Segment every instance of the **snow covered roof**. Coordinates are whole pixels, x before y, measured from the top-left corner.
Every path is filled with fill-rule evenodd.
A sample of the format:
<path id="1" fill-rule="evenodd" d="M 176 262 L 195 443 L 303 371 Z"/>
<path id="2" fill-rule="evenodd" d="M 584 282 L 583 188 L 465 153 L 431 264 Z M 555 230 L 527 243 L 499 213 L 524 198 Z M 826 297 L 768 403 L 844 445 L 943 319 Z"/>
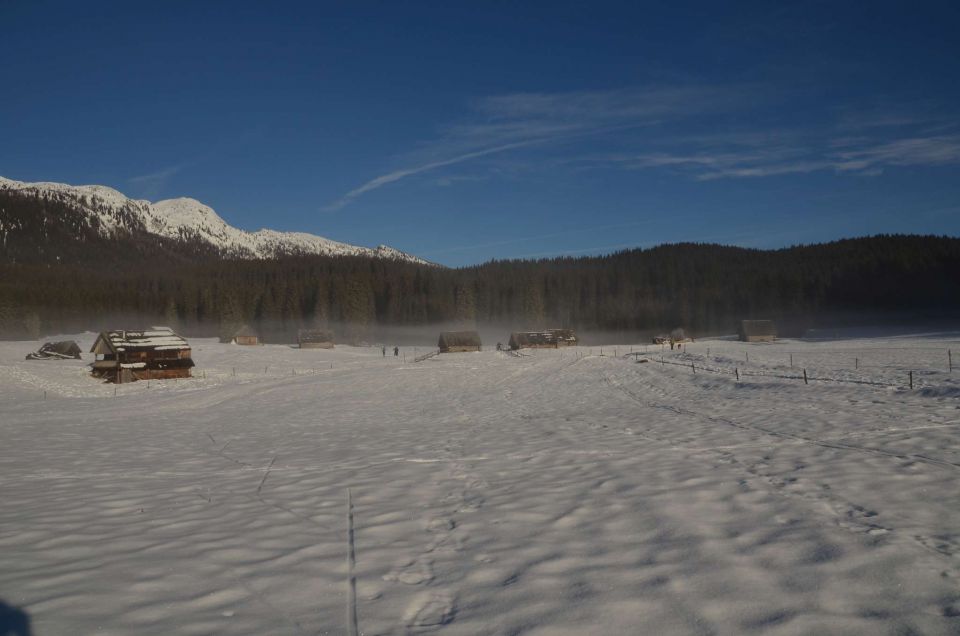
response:
<path id="1" fill-rule="evenodd" d="M 254 329 L 247 323 L 245 323 L 233 332 L 233 337 L 258 337 L 258 332 Z"/>
<path id="2" fill-rule="evenodd" d="M 441 332 L 439 339 L 439 348 L 455 346 L 481 347 L 481 340 L 477 331 L 462 331 L 460 332 Z"/>
<path id="3" fill-rule="evenodd" d="M 156 327 L 149 330 L 134 331 L 130 330 L 122 330 L 106 331 L 101 333 L 90 351 L 103 354 L 102 350 L 98 351 L 98 345 L 103 342 L 112 352 L 121 352 L 130 349 L 177 350 L 191 349 L 189 343 L 170 329 L 162 327 Z"/>
<path id="4" fill-rule="evenodd" d="M 524 346 L 528 345 L 565 343 L 566 344 L 576 344 L 578 341 L 575 332 L 571 329 L 549 329 L 542 331 L 518 332 L 512 333 L 510 339 L 511 345 Z"/>
<path id="5" fill-rule="evenodd" d="M 332 331 L 323 329 L 302 329 L 298 331 L 298 339 L 301 343 L 306 342 L 310 343 L 317 342 L 332 342 L 334 337 Z"/>

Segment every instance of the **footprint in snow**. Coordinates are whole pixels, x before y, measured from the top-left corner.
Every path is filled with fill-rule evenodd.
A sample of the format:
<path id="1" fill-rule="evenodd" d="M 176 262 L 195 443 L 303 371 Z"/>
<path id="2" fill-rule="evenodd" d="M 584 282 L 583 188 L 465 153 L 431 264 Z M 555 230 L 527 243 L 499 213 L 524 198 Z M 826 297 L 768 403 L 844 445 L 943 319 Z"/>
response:
<path id="1" fill-rule="evenodd" d="M 450 593 L 441 592 L 419 595 L 408 608 L 403 620 L 407 633 L 421 633 L 437 629 L 452 622 L 456 614 L 456 595 Z"/>
<path id="2" fill-rule="evenodd" d="M 433 580 L 434 576 L 432 568 L 432 560 L 421 558 L 415 560 L 410 559 L 399 562 L 390 572 L 382 577 L 385 581 L 399 582 L 410 585 L 418 585 L 428 583 Z"/>

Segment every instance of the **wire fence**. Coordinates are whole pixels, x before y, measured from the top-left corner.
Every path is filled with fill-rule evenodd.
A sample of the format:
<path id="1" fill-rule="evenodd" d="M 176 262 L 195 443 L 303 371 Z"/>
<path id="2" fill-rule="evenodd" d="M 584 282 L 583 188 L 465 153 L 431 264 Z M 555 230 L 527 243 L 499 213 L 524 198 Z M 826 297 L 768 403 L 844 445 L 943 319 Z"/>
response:
<path id="1" fill-rule="evenodd" d="M 414 362 L 417 363 L 424 361 L 433 357 L 439 355 L 440 352 L 438 348 L 437 350 L 430 351 L 424 354 L 420 355 L 414 359 Z"/>
<path id="2" fill-rule="evenodd" d="M 915 389 L 914 371 L 910 369 L 902 370 L 903 378 L 902 382 L 866 378 L 830 377 L 808 373 L 807 368 L 802 368 L 800 373 L 790 373 L 771 369 L 763 370 L 743 368 L 736 366 L 732 368 L 708 364 L 698 363 L 696 359 L 678 360 L 672 360 L 646 352 L 630 352 L 621 357 L 626 358 L 634 357 L 637 361 L 687 368 L 693 373 L 703 372 L 733 376 L 738 380 L 742 377 L 757 377 L 801 381 L 807 384 L 811 382 L 819 382 L 862 385 L 892 388 L 904 388 Z M 947 372 L 953 372 L 951 367 Z"/>

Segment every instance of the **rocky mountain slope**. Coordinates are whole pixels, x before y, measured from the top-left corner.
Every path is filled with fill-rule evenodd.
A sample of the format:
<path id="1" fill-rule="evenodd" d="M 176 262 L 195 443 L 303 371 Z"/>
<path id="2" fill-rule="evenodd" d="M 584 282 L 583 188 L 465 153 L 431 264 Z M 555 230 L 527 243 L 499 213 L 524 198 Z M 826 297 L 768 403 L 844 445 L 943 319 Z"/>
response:
<path id="1" fill-rule="evenodd" d="M 194 199 L 180 198 L 154 202 L 132 199 L 111 188 L 98 185 L 76 186 L 48 182 L 28 183 L 0 177 L 0 240 L 5 248 L 12 238 L 29 241 L 34 238 L 49 239 L 51 225 L 65 224 L 69 226 L 55 233 L 68 240 L 72 231 L 78 241 L 134 235 L 146 235 L 188 243 L 224 257 L 256 259 L 296 254 L 310 254 L 332 256 L 362 256 L 393 259 L 425 264 L 424 260 L 385 245 L 371 248 L 352 245 L 301 232 L 283 232 L 267 229 L 250 232 L 231 226 L 210 207 Z M 42 220 L 37 218 L 35 212 L 25 212 L 24 208 L 37 209 L 37 201 L 46 209 L 57 209 L 57 215 L 44 214 Z"/>

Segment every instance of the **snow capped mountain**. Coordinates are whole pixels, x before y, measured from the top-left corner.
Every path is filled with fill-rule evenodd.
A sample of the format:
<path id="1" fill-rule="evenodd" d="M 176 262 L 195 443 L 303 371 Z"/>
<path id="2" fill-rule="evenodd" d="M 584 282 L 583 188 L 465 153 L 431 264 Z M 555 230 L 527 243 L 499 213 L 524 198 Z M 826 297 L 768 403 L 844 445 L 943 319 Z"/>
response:
<path id="1" fill-rule="evenodd" d="M 0 191 L 12 190 L 70 202 L 86 214 L 88 225 L 106 237 L 119 230 L 139 230 L 162 237 L 177 239 L 198 239 L 217 248 L 226 256 L 245 258 L 269 258 L 281 255 L 300 254 L 363 256 L 408 261 L 423 264 L 430 264 L 425 260 L 385 245 L 372 248 L 351 245 L 302 232 L 283 232 L 267 229 L 250 232 L 229 225 L 213 209 L 194 199 L 178 198 L 154 202 L 132 199 L 109 187 L 96 185 L 76 186 L 47 182 L 27 183 L 0 177 Z"/>

